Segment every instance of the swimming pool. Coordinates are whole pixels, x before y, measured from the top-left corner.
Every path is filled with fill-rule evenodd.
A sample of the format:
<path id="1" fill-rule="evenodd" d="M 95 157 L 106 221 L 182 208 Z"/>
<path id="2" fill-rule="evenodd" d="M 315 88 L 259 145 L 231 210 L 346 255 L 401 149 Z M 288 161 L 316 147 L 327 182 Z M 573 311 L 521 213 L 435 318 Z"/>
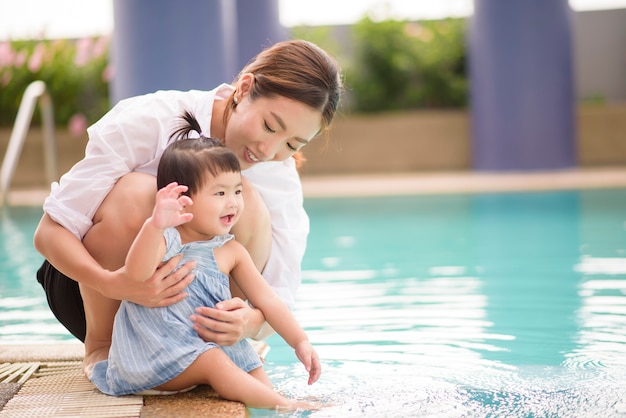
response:
<path id="1" fill-rule="evenodd" d="M 293 396 L 322 398 L 333 405 L 308 417 L 383 416 L 622 416 L 626 414 L 626 189 L 555 192 L 389 197 L 354 199 L 306 199 L 312 227 L 296 313 L 323 358 L 323 375 L 319 382 L 307 388 L 304 371 L 287 345 L 272 336 L 266 367 L 277 388 Z M 4 211 L 1 230 L 0 337 L 4 342 L 70 339 L 49 313 L 43 294 L 33 276 L 42 259 L 32 248 L 32 235 L 41 210 L 13 207 Z M 253 410 L 252 417 L 276 416 L 275 412 Z"/>

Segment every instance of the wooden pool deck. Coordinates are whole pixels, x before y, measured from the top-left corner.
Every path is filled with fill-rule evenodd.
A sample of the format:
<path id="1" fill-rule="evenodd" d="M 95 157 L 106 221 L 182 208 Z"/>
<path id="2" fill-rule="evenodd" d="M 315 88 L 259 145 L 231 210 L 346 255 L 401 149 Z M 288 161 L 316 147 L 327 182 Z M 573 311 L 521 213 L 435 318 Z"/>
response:
<path id="1" fill-rule="evenodd" d="M 0 417 L 133 417 L 150 418 L 173 417 L 207 417 L 228 418 L 247 417 L 247 411 L 243 404 L 224 400 L 207 386 L 202 386 L 186 393 L 167 396 L 133 396 L 113 397 L 102 394 L 84 377 L 81 368 L 84 349 L 81 343 L 59 343 L 61 344 L 0 345 Z"/>
<path id="2" fill-rule="evenodd" d="M 185 394 L 169 396 L 131 397 L 120 402 L 113 402 L 119 398 L 107 397 L 98 393 L 82 375 L 80 368 L 83 352 L 82 343 L 68 343 L 49 345 L 4 345 L 0 344 L 0 417 L 25 416 L 70 416 L 195 417 L 200 416 L 223 417 L 247 417 L 246 408 L 241 404 L 220 399 L 209 388 L 201 387 Z M 505 192 L 615 188 L 626 188 L 626 167 L 611 167 L 607 168 L 565 170 L 544 172 L 490 173 L 468 172 L 333 176 L 302 178 L 305 198 L 374 196 L 424 194 Z M 8 203 L 15 206 L 30 205 L 41 205 L 49 190 L 31 189 L 27 190 L 12 190 L 7 197 Z M 42 388 L 28 388 L 30 392 L 22 393 L 29 384 L 42 379 L 51 379 L 50 384 Z M 34 376 L 18 383 L 21 375 L 29 372 Z M 9 365 L 3 376 L 2 365 Z M 17 374 L 10 380 L 5 381 L 11 373 Z M 39 407 L 40 403 L 48 408 Z"/>

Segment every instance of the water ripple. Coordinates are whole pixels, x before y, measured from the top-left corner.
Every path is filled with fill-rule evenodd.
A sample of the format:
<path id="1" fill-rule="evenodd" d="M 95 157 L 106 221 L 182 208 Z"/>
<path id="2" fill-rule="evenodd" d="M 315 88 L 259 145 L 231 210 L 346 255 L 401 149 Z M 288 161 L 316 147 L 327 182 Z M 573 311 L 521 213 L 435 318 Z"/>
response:
<path id="1" fill-rule="evenodd" d="M 306 377 L 300 366 L 269 367 L 271 379 L 277 383 L 277 389 L 291 398 L 315 399 L 330 406 L 312 413 L 277 414 L 278 416 L 328 418 L 343 417 L 500 417 L 529 417 L 552 416 L 565 417 L 598 416 L 606 417 L 621 416 L 626 412 L 626 394 L 624 382 L 624 370 L 618 375 L 609 375 L 606 370 L 574 370 L 558 367 L 493 368 L 487 364 L 480 372 L 458 373 L 454 376 L 443 374 L 438 377 L 424 376 L 422 368 L 387 365 L 373 365 L 366 362 L 354 362 L 346 361 L 341 364 L 325 366 L 326 373 L 316 385 L 306 386 Z M 275 412 L 253 410 L 251 416 L 255 418 L 277 416 Z"/>

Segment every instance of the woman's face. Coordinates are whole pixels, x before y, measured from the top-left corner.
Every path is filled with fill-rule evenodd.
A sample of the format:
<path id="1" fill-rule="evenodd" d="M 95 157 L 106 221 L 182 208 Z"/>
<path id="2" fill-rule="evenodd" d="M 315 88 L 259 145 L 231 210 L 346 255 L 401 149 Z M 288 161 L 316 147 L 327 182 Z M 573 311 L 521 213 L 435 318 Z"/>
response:
<path id="1" fill-rule="evenodd" d="M 238 103 L 231 113 L 226 129 L 224 141 L 226 145 L 236 154 L 244 170 L 260 162 L 271 161 L 284 161 L 309 142 L 320 132 L 322 124 L 322 116 L 321 111 L 315 110 L 300 102 L 280 96 L 269 98 L 261 97 L 251 101 L 248 94 L 248 85 L 254 81 L 251 77 L 240 80 L 235 96 Z"/>

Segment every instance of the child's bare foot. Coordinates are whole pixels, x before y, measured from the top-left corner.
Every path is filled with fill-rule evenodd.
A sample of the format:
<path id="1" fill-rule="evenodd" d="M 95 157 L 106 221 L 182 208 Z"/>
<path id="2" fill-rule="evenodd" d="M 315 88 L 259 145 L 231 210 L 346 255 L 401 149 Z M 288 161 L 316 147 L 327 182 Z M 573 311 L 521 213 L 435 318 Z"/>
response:
<path id="1" fill-rule="evenodd" d="M 319 401 L 307 400 L 290 400 L 289 405 L 285 406 L 280 406 L 276 408 L 278 412 L 283 412 L 306 411 L 316 411 L 328 406 L 330 406 Z"/>

